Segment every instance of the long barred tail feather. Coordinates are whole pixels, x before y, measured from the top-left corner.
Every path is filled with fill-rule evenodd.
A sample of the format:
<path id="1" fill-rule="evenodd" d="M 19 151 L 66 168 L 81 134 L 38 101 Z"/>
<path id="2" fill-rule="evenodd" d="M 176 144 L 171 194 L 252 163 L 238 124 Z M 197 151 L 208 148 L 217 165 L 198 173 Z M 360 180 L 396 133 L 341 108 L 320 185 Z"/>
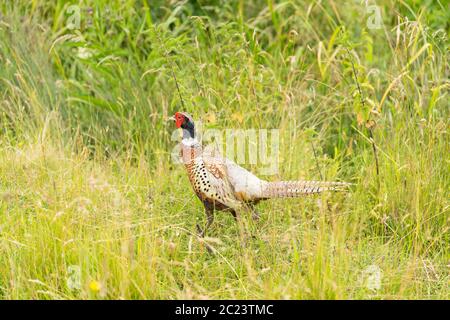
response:
<path id="1" fill-rule="evenodd" d="M 326 191 L 344 191 L 352 184 L 344 182 L 335 182 L 313 181 L 280 181 L 276 182 L 268 182 L 262 192 L 263 198 L 276 198 L 295 197 L 299 197 L 305 195 L 315 194 L 320 193 Z"/>

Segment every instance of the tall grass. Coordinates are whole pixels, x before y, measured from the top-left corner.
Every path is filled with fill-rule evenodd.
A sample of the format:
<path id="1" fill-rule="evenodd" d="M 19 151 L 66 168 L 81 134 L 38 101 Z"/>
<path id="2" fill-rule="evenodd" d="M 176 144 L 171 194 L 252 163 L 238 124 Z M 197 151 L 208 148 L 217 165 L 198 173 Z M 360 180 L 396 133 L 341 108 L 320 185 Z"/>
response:
<path id="1" fill-rule="evenodd" d="M 0 297 L 4 299 L 193 298 L 424 299 L 449 298 L 449 219 L 448 50 L 449 12 L 442 1 L 377 1 L 383 22 L 379 29 L 368 29 L 366 5 L 357 1 L 126 1 L 1 1 L 0 7 Z M 171 71 L 173 67 L 187 111 L 211 128 L 276 128 L 281 131 L 280 174 L 266 179 L 341 179 L 356 183 L 348 194 L 328 194 L 318 197 L 261 203 L 261 221 L 254 223 L 243 217 L 247 229 L 243 237 L 230 215 L 218 214 L 209 238 L 199 239 L 194 226 L 204 220 L 202 205 L 195 198 L 182 168 L 170 162 L 172 128 L 163 120 L 182 106 Z M 71 27 L 73 3 L 81 12 L 79 26 Z M 379 274 L 380 286 L 369 285 Z M 214 248 L 213 253 L 206 251 L 205 241 Z"/>

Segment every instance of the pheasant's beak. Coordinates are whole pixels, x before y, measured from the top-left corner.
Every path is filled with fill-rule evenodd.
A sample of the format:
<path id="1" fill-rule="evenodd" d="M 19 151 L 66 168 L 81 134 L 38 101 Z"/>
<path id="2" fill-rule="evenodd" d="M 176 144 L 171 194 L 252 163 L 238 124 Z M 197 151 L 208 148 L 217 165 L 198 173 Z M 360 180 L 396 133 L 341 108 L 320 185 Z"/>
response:
<path id="1" fill-rule="evenodd" d="M 172 116 L 166 119 L 167 123 L 169 121 L 175 121 L 176 120 L 174 116 Z"/>

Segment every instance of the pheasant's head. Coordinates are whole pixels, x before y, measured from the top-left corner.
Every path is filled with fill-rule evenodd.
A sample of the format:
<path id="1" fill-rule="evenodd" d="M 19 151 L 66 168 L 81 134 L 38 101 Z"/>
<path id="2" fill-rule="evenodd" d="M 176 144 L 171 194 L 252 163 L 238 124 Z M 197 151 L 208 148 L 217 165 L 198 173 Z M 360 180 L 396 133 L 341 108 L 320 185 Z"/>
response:
<path id="1" fill-rule="evenodd" d="M 175 124 L 177 128 L 179 128 L 183 129 L 183 136 L 185 137 L 189 137 L 194 138 L 195 131 L 194 122 L 191 116 L 185 112 L 176 112 L 173 116 L 168 119 L 171 120 L 175 121 Z"/>
<path id="2" fill-rule="evenodd" d="M 176 112 L 173 116 L 168 119 L 171 120 L 175 121 L 176 127 L 178 128 L 187 129 L 192 126 L 193 128 L 194 124 L 194 123 L 191 116 L 185 112 Z"/>

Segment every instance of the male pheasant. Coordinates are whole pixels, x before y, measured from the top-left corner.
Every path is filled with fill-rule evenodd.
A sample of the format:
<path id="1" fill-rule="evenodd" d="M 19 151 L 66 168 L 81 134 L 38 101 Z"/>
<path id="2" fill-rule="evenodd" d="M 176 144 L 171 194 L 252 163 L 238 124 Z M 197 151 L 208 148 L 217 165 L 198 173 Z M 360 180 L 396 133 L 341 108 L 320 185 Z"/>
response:
<path id="1" fill-rule="evenodd" d="M 253 216 L 258 218 L 253 206 L 261 200 L 276 198 L 295 197 L 319 193 L 330 190 L 342 190 L 350 184 L 343 182 L 301 181 L 286 181 L 270 182 L 262 180 L 247 170 L 239 166 L 231 160 L 205 152 L 196 137 L 194 122 L 191 116 L 184 112 L 177 112 L 169 120 L 175 121 L 176 127 L 182 129 L 183 135 L 181 143 L 181 157 L 187 171 L 190 182 L 196 194 L 204 205 L 207 218 L 206 228 L 199 233 L 204 236 L 204 231 L 210 226 L 214 218 L 214 210 L 230 211 L 235 218 L 240 209 L 248 208 L 252 210 Z"/>

